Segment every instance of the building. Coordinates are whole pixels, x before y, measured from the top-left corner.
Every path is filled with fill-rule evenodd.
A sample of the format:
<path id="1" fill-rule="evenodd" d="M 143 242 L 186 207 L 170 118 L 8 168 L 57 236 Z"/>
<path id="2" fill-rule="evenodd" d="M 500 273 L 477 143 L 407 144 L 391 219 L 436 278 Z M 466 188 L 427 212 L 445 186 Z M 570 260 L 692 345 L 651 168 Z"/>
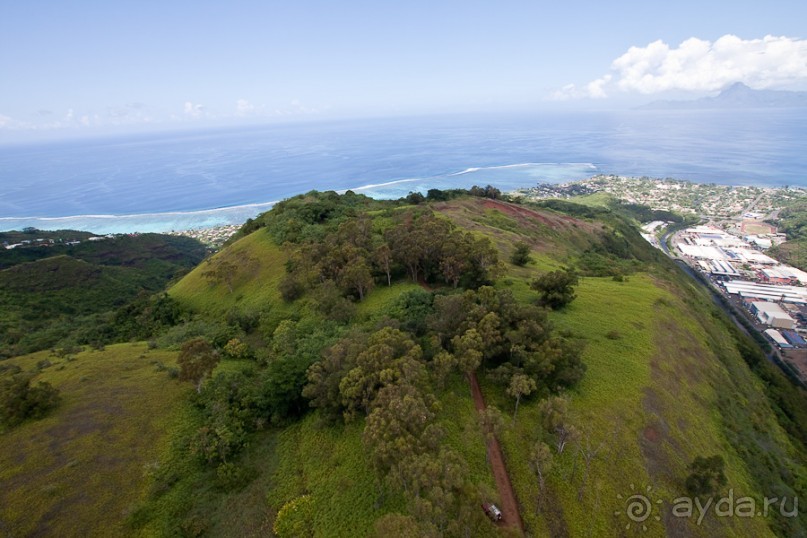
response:
<path id="1" fill-rule="evenodd" d="M 781 333 L 787 341 L 795 347 L 802 347 L 807 346 L 807 341 L 805 341 L 803 337 L 794 331 L 790 330 L 782 330 Z"/>
<path id="2" fill-rule="evenodd" d="M 761 323 L 778 328 L 793 329 L 796 325 L 796 321 L 777 304 L 772 302 L 763 301 L 759 301 L 752 304 L 752 311 L 757 317 Z"/>
<path id="3" fill-rule="evenodd" d="M 728 294 L 738 294 L 744 299 L 761 299 L 783 303 L 807 304 L 807 288 L 803 287 L 778 285 L 759 283 L 741 280 L 732 280 L 722 283 Z"/>
<path id="4" fill-rule="evenodd" d="M 789 349 L 794 346 L 790 345 L 780 332 L 774 329 L 768 329 L 763 332 L 767 337 L 779 347 L 785 349 Z"/>

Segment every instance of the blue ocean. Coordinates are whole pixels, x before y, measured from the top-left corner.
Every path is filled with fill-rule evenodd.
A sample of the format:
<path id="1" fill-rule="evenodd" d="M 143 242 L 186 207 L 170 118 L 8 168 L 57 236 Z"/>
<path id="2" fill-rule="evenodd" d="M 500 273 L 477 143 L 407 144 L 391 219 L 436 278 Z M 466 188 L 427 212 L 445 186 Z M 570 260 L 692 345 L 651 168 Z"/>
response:
<path id="1" fill-rule="evenodd" d="M 416 117 L 351 121 L 313 122 L 109 138 L 0 146 L 0 229 L 79 229 L 102 233 L 165 231 L 238 223 L 271 207 L 272 202 L 311 190 L 352 190 L 376 197 L 397 198 L 413 191 L 492 184 L 505 191 L 542 182 L 563 182 L 586 178 L 599 173 L 684 179 L 699 182 L 769 186 L 794 185 L 807 187 L 807 109 L 739 111 L 649 111 L 579 112 Z"/>

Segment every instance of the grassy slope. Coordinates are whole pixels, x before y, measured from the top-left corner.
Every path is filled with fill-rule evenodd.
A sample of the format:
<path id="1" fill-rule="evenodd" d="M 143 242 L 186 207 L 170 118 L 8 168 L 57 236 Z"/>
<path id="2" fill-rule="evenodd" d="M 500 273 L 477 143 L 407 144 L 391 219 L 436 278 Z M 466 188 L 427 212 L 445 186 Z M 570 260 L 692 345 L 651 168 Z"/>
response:
<path id="1" fill-rule="evenodd" d="M 792 446 L 767 403 L 759 383 L 739 357 L 724 327 L 706 314 L 712 305 L 683 286 L 642 273 L 621 284 L 606 278 L 585 278 L 577 290 L 578 299 L 562 312 L 552 314 L 556 326 L 586 339 L 584 359 L 589 371 L 571 398 L 571 422 L 585 433 L 584 447 L 604 444 L 594 461 L 581 502 L 578 498 L 583 471 L 581 463 L 574 465 L 574 446 L 556 459 L 556 467 L 548 479 L 550 506 L 540 513 L 534 508 L 538 495 L 537 481 L 527 465 L 530 448 L 537 439 L 540 421 L 536 402 L 528 402 L 519 410 L 519 422 L 504 433 L 503 444 L 528 529 L 537 535 L 617 535 L 630 521 L 624 515 L 625 503 L 623 499 L 650 486 L 653 498 L 670 502 L 682 494 L 687 465 L 698 455 L 723 454 L 727 464 L 726 475 L 737 496 L 752 495 L 759 501 L 767 492 L 759 491 L 750 469 L 724 435 L 735 418 L 764 424 L 770 439 L 792 455 Z M 648 531 L 658 536 L 675 531 L 697 536 L 763 536 L 771 534 L 763 518 L 744 519 L 707 517 L 700 525 L 686 519 L 670 517 L 670 505 L 657 513 L 664 521 L 648 520 Z M 545 260 L 551 249 L 538 247 L 534 263 L 522 268 L 507 265 L 507 274 L 498 285 L 509 287 L 519 299 L 526 300 L 536 297 L 528 288 L 526 277 L 553 266 Z M 508 254 L 514 240 L 525 240 L 510 224 L 502 226 L 500 218 L 462 218 L 465 227 L 495 237 L 499 249 Z M 755 406 L 740 413 L 742 417 L 723 417 L 718 408 L 718 400 L 728 395 Z M 483 382 L 488 399 L 504 410 L 512 410 L 513 403 L 500 388 Z M 724 351 L 723 362 L 712 349 L 715 345 Z M 570 252 L 558 249 L 565 262 Z"/>
<path id="2" fill-rule="evenodd" d="M 571 201 L 581 204 L 596 207 L 609 208 L 615 199 L 612 195 L 606 192 L 599 192 L 597 193 L 572 197 Z"/>
<path id="3" fill-rule="evenodd" d="M 556 459 L 556 467 L 548 480 L 551 508 L 541 517 L 530 508 L 524 512 L 528 524 L 538 535 L 548 535 L 565 528 L 572 535 L 613 535 L 630 520 L 614 515 L 625 508 L 624 498 L 651 485 L 653 498 L 669 502 L 681 495 L 687 466 L 695 456 L 722 453 L 726 459 L 729 484 L 741 495 L 759 494 L 750 479 L 748 469 L 722 434 L 726 425 L 716 408 L 717 392 L 737 389 L 725 378 L 727 374 L 703 340 L 705 335 L 694 323 L 683 321 L 687 308 L 645 275 L 637 275 L 624 284 L 605 279 L 588 278 L 578 287 L 578 299 L 565 311 L 552 316 L 558 327 L 585 336 L 588 345 L 583 356 L 589 371 L 571 398 L 572 423 L 582 430 L 591 447 L 606 443 L 594 460 L 582 501 L 578 500 L 583 471 L 579 460 L 575 469 L 573 446 Z M 538 497 L 537 483 L 526 462 L 540 419 L 535 401 L 522 406 L 518 426 L 505 434 L 504 444 L 511 461 L 511 473 L 522 505 L 530 506 Z M 707 521 L 700 527 L 688 521 L 668 517 L 665 522 L 668 531 L 683 526 L 687 534 L 699 536 L 722 535 L 769 535 L 762 519 Z M 486 387 L 497 396 L 499 404 L 508 408 L 513 405 L 496 387 Z M 664 535 L 663 523 L 650 520 L 648 526 L 653 535 Z M 765 419 L 772 425 L 776 422 L 769 410 Z M 782 432 L 772 426 L 773 434 L 783 440 Z M 761 396 L 753 384 L 746 390 Z"/>
<path id="4" fill-rule="evenodd" d="M 175 360 L 175 353 L 160 351 L 147 351 L 146 344 L 109 345 L 104 351 L 81 352 L 72 359 L 60 359 L 43 352 L 8 360 L 3 364 L 17 364 L 26 371 L 33 370 L 38 362 L 46 359 L 53 362 L 34 379 L 50 382 L 61 391 L 62 402 L 59 408 L 42 420 L 27 423 L 0 436 L 0 529 L 11 536 L 38 535 L 61 536 L 113 536 L 126 534 L 125 519 L 146 492 L 148 468 L 163 455 L 178 416 L 176 412 L 185 405 L 188 387 L 170 379 L 164 371 L 158 371 L 155 360 L 170 366 Z"/>
<path id="5" fill-rule="evenodd" d="M 247 310 L 261 310 L 269 308 L 285 309 L 278 290 L 278 285 L 285 274 L 286 253 L 273 242 L 266 229 L 261 229 L 236 242 L 198 266 L 170 289 L 169 294 L 194 311 L 220 315 L 235 307 Z M 212 280 L 202 275 L 218 261 L 223 259 L 237 263 L 246 256 L 258 261 L 252 271 L 237 273 L 233 280 L 233 290 L 231 293 L 225 283 Z"/>
<path id="6" fill-rule="evenodd" d="M 583 383 L 572 393 L 572 423 L 585 433 L 584 445 L 603 446 L 594 459 L 581 501 L 577 500 L 584 470 L 572 446 L 556 459 L 556 467 L 547 480 L 551 507 L 536 511 L 537 483 L 527 464 L 529 449 L 539 435 L 537 401 L 523 402 L 517 425 L 506 432 L 502 440 L 529 533 L 536 535 L 617 535 L 625 530 L 624 498 L 651 485 L 653 497 L 669 502 L 681 493 L 687 465 L 696 455 L 724 454 L 730 486 L 740 495 L 762 496 L 745 461 L 727 441 L 726 431 L 735 419 L 764 425 L 769 441 L 786 452 L 792 451 L 756 381 L 734 350 L 724 327 L 708 316 L 709 304 L 678 285 L 647 274 L 637 274 L 624 284 L 601 278 L 585 278 L 578 289 L 578 298 L 566 311 L 553 314 L 553 322 L 588 341 L 584 357 L 589 369 Z M 369 529 L 375 517 L 398 508 L 394 498 L 374 509 L 373 475 L 361 458 L 360 426 L 322 426 L 315 414 L 289 428 L 268 434 L 251 448 L 247 460 L 261 460 L 258 479 L 246 489 L 253 495 L 268 491 L 268 508 L 255 506 L 234 528 L 267 529 L 275 512 L 286 502 L 307 492 L 323 510 L 315 522 L 320 535 L 340 535 L 348 520 L 360 531 Z M 556 220 L 551 212 L 542 213 L 550 223 L 530 223 L 523 216 L 502 214 L 496 209 L 477 207 L 482 201 L 461 199 L 442 206 L 443 213 L 476 234 L 489 235 L 507 260 L 515 242 L 525 240 L 533 247 L 533 263 L 521 269 L 510 265 L 498 285 L 509 287 L 522 301 L 535 298 L 527 283 L 536 273 L 569 263 L 590 241 L 588 233 L 599 228 L 597 224 Z M 232 294 L 220 283 L 212 283 L 202 277 L 203 265 L 170 290 L 174 297 L 202 312 L 223 313 L 233 306 L 267 308 L 278 315 L 289 310 L 277 297 L 276 284 L 283 275 L 283 253 L 262 229 L 234 244 L 218 256 L 255 256 L 261 261 L 256 276 L 237 279 Z M 462 382 L 456 381 L 442 397 L 444 423 L 449 426 L 449 443 L 466 455 L 476 482 L 483 490 L 493 484 L 483 464 L 484 447 L 476 435 L 471 400 Z M 706 519 L 701 525 L 667 515 L 662 521 L 647 520 L 649 536 L 675 531 L 688 535 L 764 536 L 770 534 L 762 518 Z M 359 308 L 360 318 L 370 319 L 412 284 L 377 287 Z M 482 379 L 488 400 L 508 412 L 513 403 L 501 390 Z M 723 417 L 716 404 L 729 393 L 740 402 L 735 417 Z M 239 510 L 227 514 L 218 508 L 213 526 L 222 534 Z M 222 505 L 234 507 L 246 493 L 227 496 Z M 717 347 L 724 351 L 721 362 L 713 351 Z M 753 410 L 742 406 L 752 401 Z"/>

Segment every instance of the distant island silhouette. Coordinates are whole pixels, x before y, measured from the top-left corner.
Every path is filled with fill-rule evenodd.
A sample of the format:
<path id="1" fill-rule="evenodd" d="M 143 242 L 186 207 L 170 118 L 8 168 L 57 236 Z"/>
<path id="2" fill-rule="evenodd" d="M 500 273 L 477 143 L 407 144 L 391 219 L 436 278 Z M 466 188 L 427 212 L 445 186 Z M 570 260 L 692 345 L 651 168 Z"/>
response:
<path id="1" fill-rule="evenodd" d="M 654 101 L 637 108 L 647 110 L 684 110 L 707 109 L 772 108 L 807 108 L 807 92 L 799 91 L 765 90 L 755 90 L 740 81 L 727 87 L 716 96 L 690 100 L 666 100 Z"/>

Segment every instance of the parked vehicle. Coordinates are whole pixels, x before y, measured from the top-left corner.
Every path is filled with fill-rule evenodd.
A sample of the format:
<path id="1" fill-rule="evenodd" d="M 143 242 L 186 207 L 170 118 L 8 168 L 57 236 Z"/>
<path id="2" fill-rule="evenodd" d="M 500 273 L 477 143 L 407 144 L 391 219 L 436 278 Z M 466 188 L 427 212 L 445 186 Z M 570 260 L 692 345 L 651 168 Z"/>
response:
<path id="1" fill-rule="evenodd" d="M 486 514 L 491 520 L 496 521 L 502 521 L 502 514 L 498 507 L 492 503 L 483 503 L 481 506 Z"/>

